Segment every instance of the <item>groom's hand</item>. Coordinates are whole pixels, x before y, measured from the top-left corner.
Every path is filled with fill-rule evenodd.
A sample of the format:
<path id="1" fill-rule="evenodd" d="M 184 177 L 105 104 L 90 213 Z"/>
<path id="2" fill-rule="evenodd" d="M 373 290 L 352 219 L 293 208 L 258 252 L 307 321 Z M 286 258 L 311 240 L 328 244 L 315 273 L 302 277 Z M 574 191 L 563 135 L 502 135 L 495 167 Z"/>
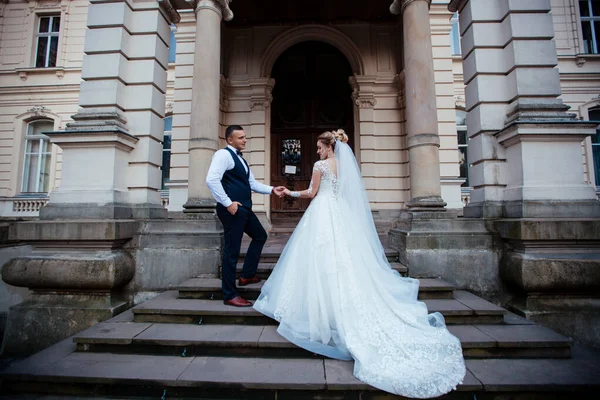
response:
<path id="1" fill-rule="evenodd" d="M 283 186 L 278 186 L 274 188 L 273 189 L 273 194 L 274 194 L 281 198 L 284 194 L 284 190 L 287 189 Z"/>
<path id="2" fill-rule="evenodd" d="M 239 205 L 240 206 L 242 206 L 242 204 L 234 201 L 231 205 L 227 207 L 228 212 L 233 215 L 234 215 L 237 213 Z"/>

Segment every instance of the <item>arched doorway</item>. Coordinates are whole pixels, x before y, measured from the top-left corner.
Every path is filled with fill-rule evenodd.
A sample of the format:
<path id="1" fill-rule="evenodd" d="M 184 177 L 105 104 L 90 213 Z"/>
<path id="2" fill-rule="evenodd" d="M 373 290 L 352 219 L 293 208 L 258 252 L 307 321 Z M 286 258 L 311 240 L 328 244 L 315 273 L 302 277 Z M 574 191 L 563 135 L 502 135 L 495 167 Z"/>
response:
<path id="1" fill-rule="evenodd" d="M 322 42 L 308 41 L 294 45 L 281 54 L 275 63 L 271 75 L 275 80 L 271 113 L 271 185 L 283 185 L 295 190 L 302 190 L 307 188 L 310 182 L 313 164 L 319 159 L 316 153 L 316 138 L 324 131 L 343 128 L 351 139 L 349 143 L 353 148 L 354 126 L 352 92 L 348 79 L 352 74 L 351 66 L 345 56 L 333 46 Z M 274 222 L 281 217 L 286 218 L 302 214 L 309 204 L 308 199 L 271 198 L 271 217 Z"/>

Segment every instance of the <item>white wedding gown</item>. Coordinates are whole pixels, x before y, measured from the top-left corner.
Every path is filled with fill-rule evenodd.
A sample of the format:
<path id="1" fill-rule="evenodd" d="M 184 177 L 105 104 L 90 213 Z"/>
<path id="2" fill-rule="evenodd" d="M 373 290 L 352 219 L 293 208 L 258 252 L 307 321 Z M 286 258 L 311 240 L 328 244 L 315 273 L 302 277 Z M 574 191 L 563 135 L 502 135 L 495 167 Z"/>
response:
<path id="1" fill-rule="evenodd" d="M 371 222 L 360 221 L 360 213 L 349 208 L 349 203 L 341 196 L 337 179 L 326 161 L 318 161 L 314 167 L 321 172 L 321 182 L 317 193 L 288 242 L 272 274 L 264 286 L 253 308 L 279 322 L 278 333 L 298 346 L 310 351 L 341 360 L 355 360 L 354 375 L 362 381 L 385 391 L 412 398 L 427 398 L 436 397 L 451 391 L 464 379 L 465 367 L 460 341 L 446 329 L 442 315 L 438 313 L 429 314 L 424 303 L 417 301 L 419 280 L 402 277 L 390 267 L 376 233 L 370 211 L 367 217 Z M 338 171 L 344 172 L 338 160 Z"/>

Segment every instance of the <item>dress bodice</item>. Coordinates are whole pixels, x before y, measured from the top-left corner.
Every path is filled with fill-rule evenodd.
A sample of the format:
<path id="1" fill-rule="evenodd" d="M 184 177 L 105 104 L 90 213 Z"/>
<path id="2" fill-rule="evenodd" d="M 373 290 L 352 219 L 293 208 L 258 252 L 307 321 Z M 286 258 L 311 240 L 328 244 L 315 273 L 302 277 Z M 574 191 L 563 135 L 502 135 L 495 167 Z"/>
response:
<path id="1" fill-rule="evenodd" d="M 322 195 L 330 195 L 337 196 L 338 190 L 338 186 L 337 177 L 331 169 L 329 163 L 325 160 L 321 160 L 314 163 L 313 173 L 317 170 L 321 172 L 321 179 L 319 189 L 317 196 Z"/>

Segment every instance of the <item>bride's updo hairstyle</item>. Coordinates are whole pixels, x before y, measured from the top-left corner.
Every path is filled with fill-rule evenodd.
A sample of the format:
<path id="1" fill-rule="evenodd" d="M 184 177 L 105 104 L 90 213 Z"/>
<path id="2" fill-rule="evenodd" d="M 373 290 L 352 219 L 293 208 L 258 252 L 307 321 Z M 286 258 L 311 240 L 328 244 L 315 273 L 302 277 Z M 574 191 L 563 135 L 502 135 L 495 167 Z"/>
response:
<path id="1" fill-rule="evenodd" d="M 318 136 L 318 141 L 319 141 L 328 146 L 331 146 L 334 151 L 335 149 L 335 144 L 336 140 L 340 141 L 344 143 L 348 142 L 348 137 L 343 129 L 339 129 L 335 131 L 327 131 Z"/>

